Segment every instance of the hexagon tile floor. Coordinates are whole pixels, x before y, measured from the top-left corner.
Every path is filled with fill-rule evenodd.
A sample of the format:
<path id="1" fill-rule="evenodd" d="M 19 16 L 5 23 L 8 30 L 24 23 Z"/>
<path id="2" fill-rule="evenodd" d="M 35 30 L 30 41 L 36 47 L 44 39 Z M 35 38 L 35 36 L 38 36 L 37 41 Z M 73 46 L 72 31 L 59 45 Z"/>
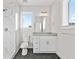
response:
<path id="1" fill-rule="evenodd" d="M 22 56 L 21 53 L 22 51 L 21 48 L 15 56 L 14 59 L 61 59 L 55 54 L 57 53 L 39 53 L 35 54 L 33 53 L 33 49 L 28 49 L 28 54 L 26 56 Z"/>

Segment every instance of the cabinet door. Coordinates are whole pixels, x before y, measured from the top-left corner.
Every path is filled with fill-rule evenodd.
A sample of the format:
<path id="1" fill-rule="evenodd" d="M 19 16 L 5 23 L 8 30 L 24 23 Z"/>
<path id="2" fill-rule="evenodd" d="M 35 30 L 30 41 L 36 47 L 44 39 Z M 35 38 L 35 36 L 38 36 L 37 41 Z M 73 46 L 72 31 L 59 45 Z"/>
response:
<path id="1" fill-rule="evenodd" d="M 49 52 L 47 51 L 51 52 L 49 51 L 55 51 L 55 38 L 53 38 L 47 37 L 49 38 L 42 37 L 44 38 L 40 38 L 40 51 L 42 51 Z"/>

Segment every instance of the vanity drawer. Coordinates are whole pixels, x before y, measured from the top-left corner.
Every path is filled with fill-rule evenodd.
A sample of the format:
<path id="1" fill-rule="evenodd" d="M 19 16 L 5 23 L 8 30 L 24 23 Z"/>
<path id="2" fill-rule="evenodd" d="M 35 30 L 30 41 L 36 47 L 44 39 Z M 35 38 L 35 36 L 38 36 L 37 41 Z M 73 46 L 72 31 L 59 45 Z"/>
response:
<path id="1" fill-rule="evenodd" d="M 33 52 L 38 52 L 39 50 L 39 39 L 38 38 L 34 38 L 33 41 Z"/>
<path id="2" fill-rule="evenodd" d="M 34 47 L 39 46 L 39 39 L 38 38 L 34 38 L 33 41 L 33 45 Z"/>

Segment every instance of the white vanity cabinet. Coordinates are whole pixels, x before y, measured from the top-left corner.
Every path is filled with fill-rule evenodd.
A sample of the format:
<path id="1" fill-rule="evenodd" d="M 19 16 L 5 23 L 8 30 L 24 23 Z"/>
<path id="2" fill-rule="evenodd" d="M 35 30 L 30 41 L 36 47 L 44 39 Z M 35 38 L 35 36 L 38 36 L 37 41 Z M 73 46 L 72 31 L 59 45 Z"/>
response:
<path id="1" fill-rule="evenodd" d="M 49 35 L 45 34 L 47 35 L 37 35 L 33 36 L 33 53 L 55 53 L 56 51 L 56 36 Z"/>

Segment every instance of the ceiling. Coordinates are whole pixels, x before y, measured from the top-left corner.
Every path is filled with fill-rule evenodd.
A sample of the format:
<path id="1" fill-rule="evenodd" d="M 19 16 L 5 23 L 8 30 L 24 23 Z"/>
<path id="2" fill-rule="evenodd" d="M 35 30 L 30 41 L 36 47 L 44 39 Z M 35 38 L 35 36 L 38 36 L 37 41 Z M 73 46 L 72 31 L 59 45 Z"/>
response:
<path id="1" fill-rule="evenodd" d="M 43 5 L 48 5 L 53 4 L 51 3 L 55 0 L 21 0 L 19 1 L 21 5 L 37 5 L 35 6 L 40 5 L 38 6 Z M 24 2 L 25 1 L 27 2 Z"/>
<path id="2" fill-rule="evenodd" d="M 47 6 L 52 4 L 54 1 L 57 1 L 57 0 L 4 0 L 3 2 L 5 3 L 16 3 L 16 2 L 19 3 L 20 5 L 41 6 L 42 5 L 42 6 Z M 58 0 L 58 1 L 60 1 Z"/>

